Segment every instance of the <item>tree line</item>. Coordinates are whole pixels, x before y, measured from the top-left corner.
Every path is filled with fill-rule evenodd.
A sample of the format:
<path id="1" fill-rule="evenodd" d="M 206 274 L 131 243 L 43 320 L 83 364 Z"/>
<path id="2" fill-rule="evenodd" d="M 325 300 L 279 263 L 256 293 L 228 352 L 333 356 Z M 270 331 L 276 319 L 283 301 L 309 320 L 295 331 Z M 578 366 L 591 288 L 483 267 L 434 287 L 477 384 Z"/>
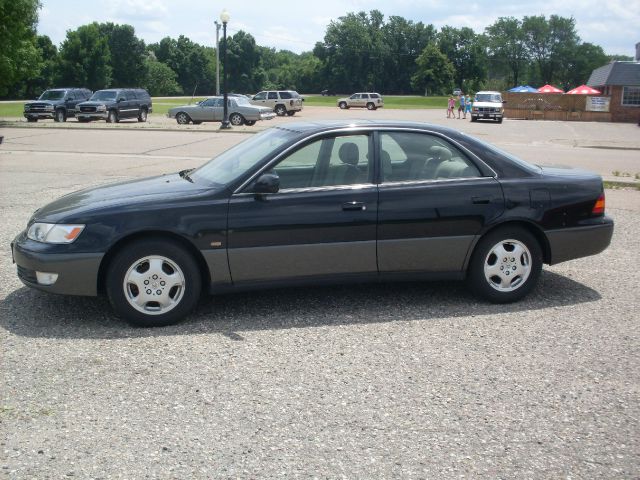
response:
<path id="1" fill-rule="evenodd" d="M 228 91 L 250 93 L 265 89 L 293 89 L 303 92 L 317 92 L 324 89 L 344 93 L 362 90 L 376 91 L 387 94 L 448 94 L 456 86 L 468 92 L 488 88 L 501 90 L 519 84 L 541 85 L 548 82 L 566 88 L 584 83 L 593 69 L 615 59 L 631 59 L 631 57 L 608 56 L 600 46 L 582 42 L 577 33 L 574 19 L 557 16 L 501 17 L 480 34 L 467 27 L 460 28 L 445 26 L 438 30 L 432 25 L 391 15 L 386 21 L 381 11 L 373 10 L 369 12 L 349 13 L 329 24 L 322 42 L 317 42 L 312 51 L 299 54 L 258 45 L 251 34 L 241 31 L 227 37 Z M 95 22 L 67 32 L 65 39 L 58 48 L 48 36 L 36 34 L 39 0 L 0 0 L 0 15 L 7 27 L 0 30 L 0 43 L 5 46 L 0 53 L 0 98 L 33 98 L 47 88 L 58 86 L 82 86 L 95 90 L 111 87 L 145 87 L 154 96 L 187 95 L 207 95 L 215 92 L 216 64 L 215 48 L 201 45 L 182 35 L 176 39 L 167 37 L 156 43 L 147 44 L 137 37 L 132 25 Z"/>

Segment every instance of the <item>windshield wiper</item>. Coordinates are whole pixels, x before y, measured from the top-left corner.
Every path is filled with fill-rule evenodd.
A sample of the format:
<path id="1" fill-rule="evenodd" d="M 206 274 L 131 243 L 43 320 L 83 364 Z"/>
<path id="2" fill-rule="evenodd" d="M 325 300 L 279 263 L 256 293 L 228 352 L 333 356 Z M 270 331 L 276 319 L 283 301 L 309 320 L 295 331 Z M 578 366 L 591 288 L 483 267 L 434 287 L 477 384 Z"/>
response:
<path id="1" fill-rule="evenodd" d="M 194 168 L 190 169 L 186 169 L 179 172 L 180 177 L 183 178 L 192 183 L 194 183 L 192 178 L 189 175 L 189 173 L 195 170 Z"/>

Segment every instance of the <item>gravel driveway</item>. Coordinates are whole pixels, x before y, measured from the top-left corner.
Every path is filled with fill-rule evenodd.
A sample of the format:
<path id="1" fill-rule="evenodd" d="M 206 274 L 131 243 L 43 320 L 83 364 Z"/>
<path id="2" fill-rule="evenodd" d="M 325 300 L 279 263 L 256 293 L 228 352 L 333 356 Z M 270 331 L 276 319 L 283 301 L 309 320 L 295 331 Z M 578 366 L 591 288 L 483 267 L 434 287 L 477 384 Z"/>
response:
<path id="1" fill-rule="evenodd" d="M 5 130 L 5 142 L 0 149 L 0 204 L 5 222 L 0 234 L 4 254 L 0 258 L 0 476 L 19 479 L 86 479 L 337 478 L 360 479 L 387 478 L 637 478 L 640 470 L 639 385 L 640 191 L 607 190 L 607 211 L 617 220 L 612 246 L 600 255 L 545 268 L 539 286 L 527 300 L 513 305 L 492 305 L 475 300 L 461 283 L 416 283 L 273 290 L 222 296 L 203 301 L 196 313 L 181 325 L 154 330 L 132 329 L 113 315 L 105 299 L 51 296 L 22 287 L 11 263 L 9 243 L 37 207 L 69 191 L 114 180 L 185 168 L 202 163 L 204 146 L 223 146 L 230 136 L 147 137 L 154 132 L 105 132 L 98 137 L 46 137 L 47 130 Z"/>

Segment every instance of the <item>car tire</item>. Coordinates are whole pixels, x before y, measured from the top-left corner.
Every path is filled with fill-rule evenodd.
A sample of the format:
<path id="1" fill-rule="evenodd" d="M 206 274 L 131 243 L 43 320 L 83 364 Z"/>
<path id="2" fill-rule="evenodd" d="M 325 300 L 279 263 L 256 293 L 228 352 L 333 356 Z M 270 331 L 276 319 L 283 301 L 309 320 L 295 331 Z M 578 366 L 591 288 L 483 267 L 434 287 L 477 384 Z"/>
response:
<path id="1" fill-rule="evenodd" d="M 501 117 L 496 121 L 500 124 L 503 122 L 503 117 Z"/>
<path id="2" fill-rule="evenodd" d="M 472 116 L 471 118 L 471 122 L 475 122 L 477 121 L 477 117 Z"/>
<path id="3" fill-rule="evenodd" d="M 290 111 L 288 111 L 287 114 L 289 116 L 294 116 L 296 112 L 292 110 Z"/>
<path id="4" fill-rule="evenodd" d="M 188 124 L 191 120 L 191 119 L 187 113 L 183 112 L 178 112 L 175 117 L 178 124 L 184 125 Z"/>
<path id="5" fill-rule="evenodd" d="M 279 116 L 284 116 L 287 112 L 286 107 L 283 105 L 276 105 L 274 109 L 274 112 Z"/>
<path id="6" fill-rule="evenodd" d="M 256 121 L 249 121 L 245 120 L 245 125 L 250 126 L 251 126 L 255 125 Z"/>
<path id="7" fill-rule="evenodd" d="M 148 113 L 146 108 L 141 108 L 138 115 L 138 121 L 141 122 L 145 122 L 147 121 Z"/>
<path id="8" fill-rule="evenodd" d="M 59 109 L 55 111 L 54 117 L 54 121 L 57 122 L 61 123 L 66 121 L 66 114 L 64 110 L 63 109 Z"/>
<path id="9" fill-rule="evenodd" d="M 340 109 L 347 109 L 348 107 L 346 103 L 347 102 L 340 102 L 338 106 L 339 106 Z"/>
<path id="10" fill-rule="evenodd" d="M 515 226 L 499 228 L 482 237 L 476 246 L 470 262 L 467 280 L 471 289 L 477 296 L 494 303 L 509 303 L 519 300 L 528 294 L 536 285 L 542 269 L 543 258 L 541 246 L 532 233 L 520 227 Z"/>
<path id="11" fill-rule="evenodd" d="M 138 240 L 128 245 L 117 253 L 108 267 L 105 286 L 109 300 L 115 312 L 131 324 L 140 327 L 157 327 L 169 325 L 179 322 L 194 309 L 200 297 L 202 286 L 202 280 L 198 266 L 192 255 L 176 242 L 162 239 Z"/>
<path id="12" fill-rule="evenodd" d="M 109 110 L 107 117 L 107 123 L 116 123 L 120 120 L 118 120 L 118 115 L 116 111 L 117 110 Z"/>
<path id="13" fill-rule="evenodd" d="M 234 126 L 240 126 L 244 124 L 244 118 L 241 114 L 234 112 L 229 117 L 229 122 Z"/>
<path id="14" fill-rule="evenodd" d="M 367 102 L 366 108 L 371 111 L 374 110 L 376 110 L 376 106 L 373 103 L 369 102 L 368 104 Z"/>

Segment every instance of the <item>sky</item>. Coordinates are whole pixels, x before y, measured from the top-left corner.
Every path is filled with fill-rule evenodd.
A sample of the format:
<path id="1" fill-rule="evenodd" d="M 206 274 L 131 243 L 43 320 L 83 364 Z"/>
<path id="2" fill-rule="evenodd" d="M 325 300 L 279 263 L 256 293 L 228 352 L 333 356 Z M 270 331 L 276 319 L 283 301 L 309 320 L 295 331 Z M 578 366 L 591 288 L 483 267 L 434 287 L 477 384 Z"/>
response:
<path id="1" fill-rule="evenodd" d="M 156 42 L 166 36 L 176 38 L 181 34 L 202 45 L 215 46 L 215 21 L 226 7 L 231 16 L 227 33 L 231 35 L 240 30 L 250 33 L 259 45 L 299 52 L 312 50 L 317 41 L 322 41 L 328 24 L 349 12 L 380 10 L 387 17 L 395 15 L 417 22 L 432 24 L 437 28 L 448 25 L 460 28 L 468 26 L 479 34 L 500 16 L 511 16 L 521 19 L 525 16 L 554 14 L 575 18 L 577 32 L 582 41 L 600 45 L 607 54 L 635 55 L 635 44 L 640 42 L 640 0 L 528 0 L 524 2 L 515 2 L 508 0 L 482 0 L 453 2 L 449 0 L 326 0 L 316 3 L 312 0 L 239 0 L 234 1 L 224 0 L 41 0 L 42 6 L 37 33 L 48 35 L 56 45 L 60 45 L 66 36 L 66 31 L 94 21 L 131 24 L 137 35 L 147 43 Z"/>

